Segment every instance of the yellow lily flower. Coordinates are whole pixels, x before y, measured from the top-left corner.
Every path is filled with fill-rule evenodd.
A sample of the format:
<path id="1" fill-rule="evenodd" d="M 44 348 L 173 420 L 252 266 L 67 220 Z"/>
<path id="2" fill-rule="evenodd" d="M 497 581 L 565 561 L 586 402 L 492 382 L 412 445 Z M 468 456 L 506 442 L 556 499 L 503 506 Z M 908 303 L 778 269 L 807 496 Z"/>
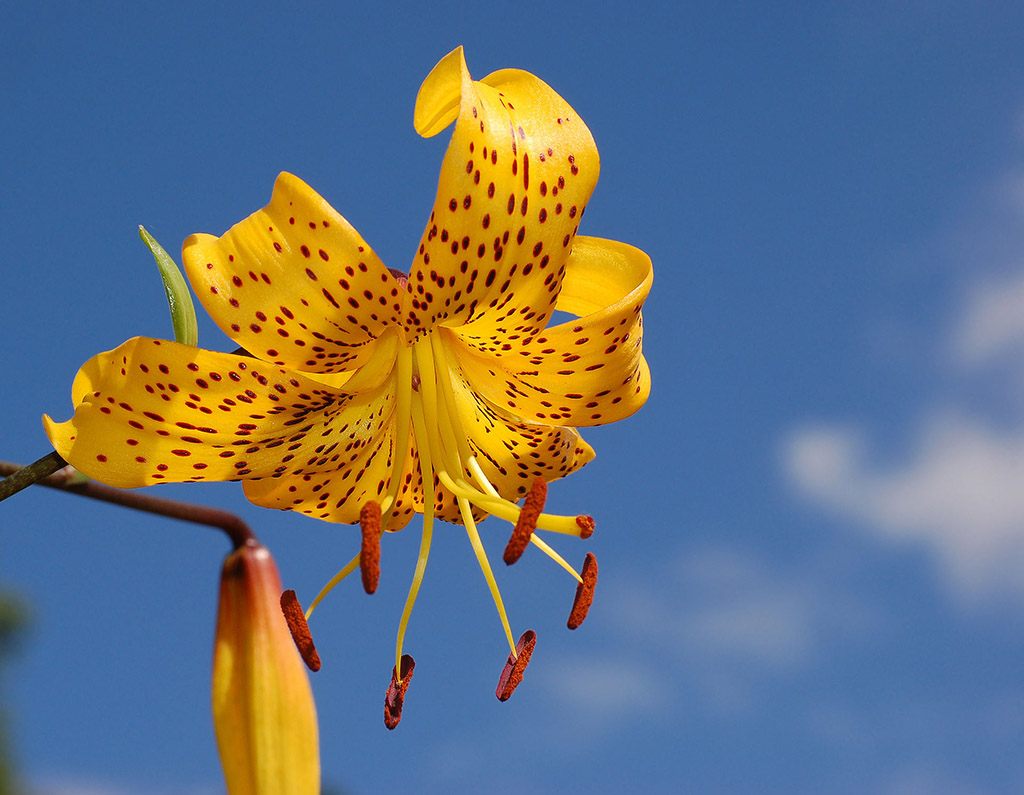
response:
<path id="1" fill-rule="evenodd" d="M 476 526 L 488 513 L 517 524 L 505 558 L 510 564 L 532 543 L 565 568 L 579 583 L 571 624 L 579 625 L 592 596 L 597 563 L 578 573 L 532 531 L 536 529 L 586 538 L 594 527 L 590 517 L 544 514 L 545 484 L 579 469 L 595 455 L 575 428 L 612 422 L 636 412 L 649 393 L 649 370 L 641 352 L 642 306 L 653 280 L 650 258 L 631 245 L 575 234 L 597 178 L 600 164 L 592 135 L 574 110 L 546 84 L 523 70 L 502 70 L 474 82 L 459 47 L 440 61 L 423 83 L 416 101 L 414 124 L 421 136 L 432 136 L 456 122 L 442 166 L 437 197 L 409 275 L 388 269 L 351 225 L 306 184 L 288 173 L 278 176 L 270 203 L 219 237 L 195 234 L 183 243 L 184 268 L 199 299 L 220 327 L 252 357 L 215 353 L 160 340 L 138 337 L 85 363 L 73 384 L 74 418 L 62 424 L 43 418 L 56 450 L 85 474 L 114 486 L 133 487 L 172 481 L 241 480 L 252 503 L 363 526 L 363 548 L 311 604 L 362 563 L 365 589 L 375 589 L 379 535 L 403 528 L 415 512 L 424 515 L 420 557 L 400 625 L 394 674 L 402 686 L 402 638 L 426 565 L 435 518 L 464 525 L 491 590 L 514 661 L 520 657 Z M 577 318 L 548 327 L 555 310 Z"/>
<path id="2" fill-rule="evenodd" d="M 228 792 L 249 795 L 320 795 L 320 772 L 317 718 L 308 676 L 292 641 L 279 605 L 281 585 L 276 566 L 267 548 L 253 541 L 230 553 L 223 564 L 213 666 L 212 700 L 215 729 Z"/>

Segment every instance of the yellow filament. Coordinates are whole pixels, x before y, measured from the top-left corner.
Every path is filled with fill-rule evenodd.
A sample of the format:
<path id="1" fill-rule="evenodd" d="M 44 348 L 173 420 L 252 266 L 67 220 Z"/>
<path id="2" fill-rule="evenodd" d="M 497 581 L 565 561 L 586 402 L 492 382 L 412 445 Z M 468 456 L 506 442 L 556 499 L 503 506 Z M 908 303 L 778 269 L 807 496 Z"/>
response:
<path id="1" fill-rule="evenodd" d="M 443 441 L 451 452 L 458 448 L 457 467 L 449 467 L 450 478 L 445 478 L 445 472 L 439 471 L 438 475 L 444 485 L 457 497 L 462 496 L 479 508 L 512 523 L 517 522 L 521 509 L 515 503 L 502 497 L 489 481 L 469 447 L 457 413 L 457 400 L 451 384 L 451 372 L 443 340 L 430 334 L 429 339 L 417 344 L 417 357 L 421 370 L 422 382 L 428 385 L 424 397 L 430 401 L 426 416 L 429 423 L 431 408 L 435 411 Z M 536 526 L 540 529 L 579 537 L 582 532 L 574 517 L 541 513 Z M 480 486 L 475 487 L 463 478 L 464 464 Z M 436 362 L 423 363 L 427 358 L 424 346 L 430 344 Z"/>
<path id="2" fill-rule="evenodd" d="M 437 410 L 437 397 L 436 376 L 428 342 L 420 341 L 413 346 L 419 371 L 420 379 L 419 397 L 422 403 L 425 429 L 429 439 L 434 442 L 440 441 L 437 437 L 439 426 Z M 439 463 L 444 464 L 442 448 L 438 444 L 433 452 L 438 453 Z M 417 430 L 417 439 L 420 440 L 420 435 Z"/>
<path id="3" fill-rule="evenodd" d="M 381 530 L 385 531 L 392 515 L 392 509 L 396 504 L 404 473 L 404 466 L 407 453 L 411 408 L 412 386 L 412 352 L 407 346 L 401 346 L 397 358 L 397 392 L 395 445 L 393 451 L 392 476 L 385 499 L 382 504 L 382 515 Z"/>
<path id="4" fill-rule="evenodd" d="M 305 612 L 305 616 L 308 621 L 315 608 L 332 589 L 359 566 L 360 558 L 360 554 L 357 553 L 355 557 L 342 569 L 324 586 Z"/>
<path id="5" fill-rule="evenodd" d="M 413 578 L 400 621 L 396 644 L 396 675 L 400 675 L 402 651 L 407 625 L 423 579 L 430 551 L 434 517 L 434 476 L 429 444 L 418 444 L 420 471 L 423 482 L 424 505 L 423 510 L 423 527 L 419 554 Z M 417 441 L 427 438 L 423 408 L 417 395 L 411 402 L 411 414 Z"/>
<path id="6" fill-rule="evenodd" d="M 455 493 L 460 493 L 483 510 L 497 517 L 515 524 L 521 512 L 521 507 L 499 496 L 493 496 L 481 493 L 464 481 L 460 481 L 453 484 L 454 488 L 449 488 Z M 581 530 L 576 521 L 576 517 L 541 513 L 535 527 L 543 530 L 576 536 L 581 536 Z"/>
<path id="7" fill-rule="evenodd" d="M 455 407 L 453 402 L 446 405 L 439 386 L 429 339 L 416 344 L 415 350 L 421 378 L 420 396 L 423 404 L 423 431 L 422 438 L 439 456 L 443 465 L 439 466 L 437 472 L 439 480 L 456 496 L 462 519 L 479 564 L 486 580 L 513 655 L 515 654 L 515 643 L 500 593 L 477 530 L 469 500 L 456 492 L 466 492 L 465 488 L 458 487 L 452 479 L 449 470 L 461 476 L 463 469 L 457 440 L 462 434 L 461 424 L 453 413 Z M 441 374 L 441 382 L 451 377 L 446 369 Z M 420 423 L 416 423 L 417 441 L 421 440 Z M 443 420 L 438 414 L 439 407 L 444 412 Z"/>
<path id="8" fill-rule="evenodd" d="M 544 552 L 553 560 L 574 576 L 576 580 L 582 584 L 583 580 L 580 574 L 569 564 L 553 549 L 545 542 L 534 533 L 530 536 L 530 541 Z"/>
<path id="9" fill-rule="evenodd" d="M 500 499 L 500 495 L 487 478 L 483 472 L 475 456 L 470 456 L 468 460 L 468 467 L 477 481 L 486 493 L 492 496 Z"/>
<path id="10" fill-rule="evenodd" d="M 502 599 L 473 518 L 469 502 L 464 498 L 459 498 L 458 502 L 462 517 L 472 546 L 486 580 L 503 626 L 513 657 L 516 657 L 516 644 L 512 634 Z"/>

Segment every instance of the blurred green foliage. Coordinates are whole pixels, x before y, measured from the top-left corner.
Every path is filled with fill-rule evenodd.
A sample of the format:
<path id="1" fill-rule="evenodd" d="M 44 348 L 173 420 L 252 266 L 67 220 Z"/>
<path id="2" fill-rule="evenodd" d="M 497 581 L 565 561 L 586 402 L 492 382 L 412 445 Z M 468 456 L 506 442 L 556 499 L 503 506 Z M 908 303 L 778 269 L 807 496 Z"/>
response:
<path id="1" fill-rule="evenodd" d="M 23 599 L 8 591 L 0 591 L 0 676 L 4 675 L 8 662 L 17 651 L 20 644 L 24 639 L 30 620 L 30 612 Z M 10 720 L 2 693 L 4 682 L 0 678 L 0 795 L 13 795 L 17 790 L 9 728 Z"/>

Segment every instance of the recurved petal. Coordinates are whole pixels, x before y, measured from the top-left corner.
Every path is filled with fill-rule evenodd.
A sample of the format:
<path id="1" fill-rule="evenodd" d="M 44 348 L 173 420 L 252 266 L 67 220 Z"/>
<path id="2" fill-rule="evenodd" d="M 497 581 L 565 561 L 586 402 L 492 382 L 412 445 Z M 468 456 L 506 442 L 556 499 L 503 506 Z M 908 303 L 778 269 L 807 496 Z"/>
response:
<path id="1" fill-rule="evenodd" d="M 560 96 L 535 76 L 520 70 L 501 70 L 476 83 L 471 79 L 460 48 L 442 59 L 425 81 L 416 100 L 415 126 L 424 137 L 436 134 L 456 118 L 455 130 L 442 166 L 436 202 L 410 273 L 409 335 L 416 335 L 439 323 L 447 326 L 473 324 L 466 332 L 486 336 L 528 336 L 544 327 L 553 307 L 575 232 L 599 173 L 598 152 L 587 126 Z"/>
<path id="2" fill-rule="evenodd" d="M 376 341 L 388 326 L 400 326 L 405 313 L 405 291 L 353 227 L 301 179 L 283 172 L 277 179 L 270 203 L 219 237 L 203 234 L 191 235 L 183 245 L 184 268 L 199 299 L 218 325 L 237 343 L 261 359 L 298 370 L 333 373 L 355 369 L 374 354 Z"/>
<path id="3" fill-rule="evenodd" d="M 650 389 L 650 372 L 642 354 L 642 305 L 650 289 L 653 276 L 650 258 L 637 248 L 618 242 L 580 236 L 575 239 L 556 309 L 578 315 L 578 319 L 549 328 L 521 342 L 478 339 L 461 328 L 452 330 L 457 361 L 476 392 L 512 415 L 549 425 L 588 426 L 612 422 L 636 412 L 646 400 Z"/>
<path id="4" fill-rule="evenodd" d="M 74 385 L 78 402 L 73 418 L 60 424 L 44 416 L 45 428 L 57 452 L 86 475 L 113 486 L 128 488 L 163 482 L 285 477 L 297 480 L 307 474 L 343 467 L 383 435 L 394 377 L 383 363 L 356 373 L 347 386 L 349 394 L 337 392 L 301 374 L 251 358 L 205 351 L 171 342 L 137 337 L 114 350 L 97 356 L 84 365 Z"/>
<path id="5" fill-rule="evenodd" d="M 594 451 L 574 428 L 553 426 L 525 420 L 491 404 L 474 393 L 473 388 L 460 376 L 451 379 L 463 429 L 481 467 L 491 483 L 504 498 L 517 500 L 526 495 L 537 477 L 549 482 L 577 470 L 594 458 Z"/>

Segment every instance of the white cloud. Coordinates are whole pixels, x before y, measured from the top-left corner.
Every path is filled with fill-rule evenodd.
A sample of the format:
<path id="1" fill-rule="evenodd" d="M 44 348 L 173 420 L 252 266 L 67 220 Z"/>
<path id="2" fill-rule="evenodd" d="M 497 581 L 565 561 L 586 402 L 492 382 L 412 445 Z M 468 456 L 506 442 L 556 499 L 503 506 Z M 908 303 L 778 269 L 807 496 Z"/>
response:
<path id="1" fill-rule="evenodd" d="M 170 795 L 171 790 L 164 788 L 145 788 L 141 789 L 137 786 L 128 787 L 107 783 L 103 783 L 70 777 L 53 777 L 55 778 L 37 780 L 31 783 L 28 789 L 28 795 L 124 795 L 144 793 L 148 795 Z M 184 790 L 178 789 L 174 792 L 187 795 L 213 795 L 219 791 L 223 791 L 221 787 L 210 786 Z"/>
<path id="2" fill-rule="evenodd" d="M 582 716 L 589 719 L 599 718 L 603 722 L 611 723 L 620 718 L 644 713 L 657 707 L 662 698 L 656 674 L 644 665 L 633 661 L 610 659 L 588 659 L 584 661 L 567 659 L 547 667 L 546 684 L 561 699 L 569 703 L 576 719 Z"/>
<path id="3" fill-rule="evenodd" d="M 849 519 L 877 537 L 916 545 L 931 552 L 954 593 L 974 599 L 1010 591 L 1024 595 L 1024 399 L 1024 256 L 1024 174 L 1011 172 L 994 182 L 963 223 L 938 242 L 924 247 L 932 258 L 938 250 L 946 251 L 952 271 L 966 274 L 965 300 L 945 325 L 949 332 L 934 348 L 917 350 L 915 359 L 924 362 L 942 361 L 953 364 L 952 371 L 936 373 L 939 384 L 907 421 L 909 444 L 895 460 L 889 448 L 873 454 L 868 434 L 843 421 L 799 423 L 785 438 L 781 455 L 784 470 L 795 489 L 821 507 Z M 999 405 L 1003 414 L 996 421 L 991 405 Z"/>
<path id="4" fill-rule="evenodd" d="M 954 357 L 958 362 L 968 365 L 983 364 L 1002 354 L 1021 354 L 1024 350 L 1024 271 L 1012 276 L 989 280 L 975 287 L 972 291 L 966 306 L 953 334 L 952 351 Z"/>
<path id="5" fill-rule="evenodd" d="M 963 594 L 978 596 L 1007 587 L 1024 589 L 1024 431 L 1001 431 L 963 413 L 934 413 L 926 419 L 908 459 L 887 467 L 870 461 L 862 434 L 841 426 L 807 426 L 791 434 L 784 452 L 785 466 L 792 482 L 806 495 L 825 506 L 858 521 L 880 537 L 921 544 L 932 549 L 951 580 Z"/>
<path id="6" fill-rule="evenodd" d="M 589 725 L 599 727 L 669 709 L 676 700 L 705 707 L 716 715 L 730 715 L 757 707 L 765 678 L 790 675 L 813 663 L 818 651 L 838 636 L 857 632 L 864 624 L 864 613 L 827 584 L 817 581 L 814 567 L 791 565 L 781 567 L 751 553 L 720 545 L 680 551 L 677 555 L 660 561 L 643 574 L 601 585 L 602 616 L 614 626 L 604 629 L 621 637 L 619 653 L 597 658 L 582 656 L 569 658 L 546 677 L 549 689 L 573 711 L 587 716 Z"/>

